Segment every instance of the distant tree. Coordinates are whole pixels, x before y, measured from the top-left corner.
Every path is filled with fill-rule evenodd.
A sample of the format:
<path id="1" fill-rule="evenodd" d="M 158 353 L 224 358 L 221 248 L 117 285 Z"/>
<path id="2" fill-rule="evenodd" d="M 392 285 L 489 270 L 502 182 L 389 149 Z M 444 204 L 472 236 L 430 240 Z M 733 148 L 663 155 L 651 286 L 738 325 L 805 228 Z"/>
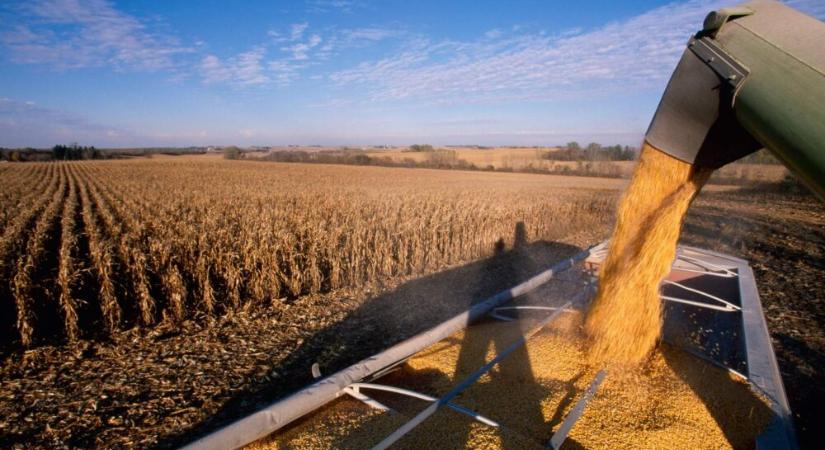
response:
<path id="1" fill-rule="evenodd" d="M 593 161 L 602 159 L 602 148 L 600 144 L 594 142 L 590 142 L 587 146 L 584 151 L 584 159 L 589 161 Z"/>
<path id="2" fill-rule="evenodd" d="M 371 165 L 373 161 L 368 155 L 362 154 L 356 154 L 353 158 L 353 163 L 357 165 Z"/>
<path id="3" fill-rule="evenodd" d="M 585 148 L 581 148 L 577 142 L 570 142 L 566 146 L 553 151 L 549 151 L 541 153 L 540 157 L 544 159 L 559 161 L 614 161 L 631 160 L 635 159 L 637 150 L 631 147 L 618 145 L 607 146 L 603 146 L 597 143 L 590 143 Z"/>
<path id="4" fill-rule="evenodd" d="M 231 160 L 236 160 L 240 159 L 244 156 L 241 151 L 238 147 L 232 146 L 224 149 L 223 154 L 224 159 Z"/>
<path id="5" fill-rule="evenodd" d="M 622 155 L 621 160 L 633 160 L 636 158 L 637 150 L 629 146 L 624 146 L 624 148 L 622 152 Z"/>
<path id="6" fill-rule="evenodd" d="M 66 151 L 66 146 L 60 145 L 55 145 L 52 150 L 54 160 L 63 160 L 65 159 Z"/>
<path id="7" fill-rule="evenodd" d="M 427 162 L 429 166 L 441 168 L 452 167 L 458 165 L 459 161 L 456 150 L 440 150 L 431 152 L 427 156 Z"/>
<path id="8" fill-rule="evenodd" d="M 55 145 L 52 149 L 52 158 L 55 160 L 70 160 L 93 159 L 99 159 L 103 157 L 102 153 L 93 146 L 85 147 L 87 146 L 79 146 L 76 142 L 69 145 Z"/>
<path id="9" fill-rule="evenodd" d="M 81 153 L 81 159 L 87 160 L 94 159 L 100 159 L 100 152 L 93 146 L 89 146 L 91 147 L 86 147 L 82 148 Z"/>
<path id="10" fill-rule="evenodd" d="M 433 152 L 434 150 L 433 146 L 428 144 L 412 144 L 408 149 L 408 151 L 413 152 Z"/>

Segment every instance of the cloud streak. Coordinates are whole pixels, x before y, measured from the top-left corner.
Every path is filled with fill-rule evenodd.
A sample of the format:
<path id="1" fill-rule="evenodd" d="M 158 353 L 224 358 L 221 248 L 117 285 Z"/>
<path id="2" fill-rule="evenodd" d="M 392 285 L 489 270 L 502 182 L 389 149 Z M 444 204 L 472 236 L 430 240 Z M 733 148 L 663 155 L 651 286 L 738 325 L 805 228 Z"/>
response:
<path id="1" fill-rule="evenodd" d="M 215 55 L 207 55 L 201 61 L 200 67 L 204 83 L 208 84 L 222 82 L 226 82 L 236 86 L 244 87 L 267 84 L 273 79 L 267 74 L 263 61 L 266 50 L 262 47 L 258 47 L 235 56 L 224 62 Z"/>
<path id="2" fill-rule="evenodd" d="M 594 30 L 569 36 L 548 36 L 537 33 L 530 35 L 505 35 L 499 31 L 472 42 L 447 41 L 434 43 L 424 39 L 410 44 L 398 54 L 376 61 L 363 63 L 354 68 L 333 73 L 330 78 L 339 85 L 368 84 L 376 86 L 371 93 L 374 100 L 393 100 L 411 98 L 480 100 L 519 98 L 540 98 L 618 88 L 623 90 L 659 88 L 667 78 L 687 39 L 700 23 L 706 13 L 718 5 L 715 1 L 693 0 L 685 3 L 667 5 L 622 22 L 612 23 Z"/>
<path id="3" fill-rule="evenodd" d="M 477 40 L 464 42 L 450 40 L 435 42 L 420 37 L 409 42 L 392 55 L 332 73 L 328 79 L 342 87 L 358 85 L 368 87 L 373 101 L 390 101 L 408 99 L 453 103 L 565 98 L 580 96 L 591 98 L 613 92 L 648 92 L 661 90 L 669 77 L 688 39 L 700 27 L 706 13 L 727 4 L 719 0 L 691 0 L 686 2 L 669 4 L 623 21 L 610 23 L 589 31 L 573 30 L 554 35 L 542 33 L 509 35 L 497 29 L 489 31 Z M 793 6 L 816 13 L 816 3 L 809 0 L 795 0 Z"/>
<path id="4" fill-rule="evenodd" d="M 356 9 L 360 8 L 364 6 L 363 2 L 352 0 L 309 0 L 307 3 L 307 11 L 313 13 L 327 13 L 334 12 L 348 14 L 352 13 Z"/>
<path id="5" fill-rule="evenodd" d="M 177 58 L 193 50 L 182 45 L 176 38 L 155 30 L 146 22 L 117 10 L 105 0 L 39 0 L 9 7 L 15 14 L 10 22 L 15 24 L 0 35 L 0 40 L 9 50 L 13 61 L 26 64 L 44 64 L 63 69 L 109 66 L 122 70 L 131 69 L 151 71 L 175 70 Z"/>
<path id="6" fill-rule="evenodd" d="M 403 32 L 375 26 L 349 29 L 328 29 L 321 31 L 314 31 L 307 22 L 290 24 L 285 30 L 272 29 L 267 32 L 268 40 L 248 51 L 223 59 L 213 54 L 207 55 L 201 59 L 199 68 L 204 84 L 224 83 L 237 88 L 264 87 L 272 85 L 286 86 L 299 79 L 306 69 L 317 66 L 321 61 L 327 61 L 333 56 L 345 50 L 362 48 L 387 39 L 403 36 Z"/>

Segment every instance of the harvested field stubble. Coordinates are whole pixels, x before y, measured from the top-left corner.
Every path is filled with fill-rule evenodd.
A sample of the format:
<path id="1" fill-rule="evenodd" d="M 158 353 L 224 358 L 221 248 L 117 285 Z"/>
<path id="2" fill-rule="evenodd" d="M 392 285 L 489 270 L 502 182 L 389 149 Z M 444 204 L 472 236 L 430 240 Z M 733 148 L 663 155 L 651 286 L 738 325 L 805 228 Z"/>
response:
<path id="1" fill-rule="evenodd" d="M 296 297 L 394 277 L 419 274 L 489 255 L 495 241 L 510 234 L 515 223 L 523 220 L 529 237 L 553 240 L 579 229 L 600 225 L 613 204 L 612 191 L 566 187 L 565 178 L 356 167 L 291 165 L 192 159 L 168 160 L 44 163 L 11 166 L 4 171 L 0 239 L 0 275 L 11 284 L 0 292 L 7 317 L 16 317 L 16 323 L 3 323 L 3 344 L 29 346 L 61 336 L 70 342 L 91 335 L 87 330 L 105 329 L 104 334 L 135 325 L 149 326 L 279 305 Z M 593 180 L 594 187 L 612 188 L 610 181 Z"/>
<path id="2" fill-rule="evenodd" d="M 234 162 L 215 158 L 156 157 L 151 160 L 70 163 L 79 181 L 81 227 L 75 261 L 82 279 L 74 286 L 81 324 L 99 322 L 101 326 L 81 326 L 78 345 L 44 346 L 11 353 L 0 363 L 0 447 L 176 448 L 247 414 L 311 382 L 310 365 L 319 361 L 325 374 L 341 369 L 466 308 L 468 299 L 479 298 L 479 283 L 495 282 L 498 289 L 512 285 L 506 271 L 475 273 L 490 260 L 439 266 L 431 276 L 414 273 L 286 300 L 274 299 L 274 307 L 241 306 L 239 313 L 225 314 L 224 299 L 209 252 L 171 256 L 171 264 L 180 271 L 186 289 L 184 321 L 162 321 L 152 328 L 135 327 L 139 313 L 130 273 L 121 260 L 120 238 L 112 234 L 103 214 L 113 213 L 97 186 L 109 186 L 147 208 L 136 212 L 151 221 L 150 240 L 160 247 L 184 239 L 168 217 L 161 221 L 155 215 L 180 203 L 187 209 L 206 201 L 220 215 L 254 197 L 262 209 L 298 209 L 280 200 L 288 198 L 301 205 L 302 191 L 326 193 L 355 207 L 367 200 L 374 204 L 381 191 L 393 192 L 399 203 L 385 207 L 400 210 L 417 203 L 435 207 L 442 197 L 453 204 L 483 205 L 482 212 L 461 211 L 470 218 L 502 212 L 526 222 L 529 240 L 553 240 L 576 246 L 544 254 L 535 267 L 544 267 L 608 236 L 621 180 L 517 174 Z M 687 243 L 739 256 L 751 260 L 804 448 L 814 448 L 822 441 L 819 408 L 824 400 L 821 380 L 825 345 L 825 296 L 820 281 L 825 274 L 825 211 L 818 199 L 757 192 L 722 192 L 717 185 L 706 186 L 688 217 Z M 58 186 L 59 164 L 5 164 L 0 179 L 0 278 L 0 297 L 10 299 L 8 257 L 22 253 L 33 226 Z M 191 258 L 208 268 L 214 315 L 203 314 L 200 278 L 193 278 Z M 463 232 L 465 240 L 496 233 L 510 243 L 515 223 L 491 222 Z M 0 303 L 3 336 L 16 336 L 14 303 Z M 201 227 L 202 233 L 215 231 L 215 222 L 196 216 L 188 227 Z M 426 226 L 425 212 L 405 215 L 420 225 L 404 227 L 408 234 Z M 164 290 L 153 287 L 162 317 L 166 302 Z M 242 231 L 255 247 L 256 228 Z M 575 212 L 567 202 L 579 202 L 584 211 Z M 531 198 L 539 201 L 532 210 L 523 207 Z M 88 341 L 97 332 L 111 338 Z M 535 215 L 544 212 L 560 207 L 548 217 Z M 340 209 L 333 201 L 318 206 Z M 493 251 L 490 243 L 479 256 Z M 171 249 L 189 248 L 178 242 Z M 54 318 L 61 319 L 55 302 Z M 293 232 L 281 224 L 276 230 Z M 387 319 L 403 316 L 402 323 Z"/>

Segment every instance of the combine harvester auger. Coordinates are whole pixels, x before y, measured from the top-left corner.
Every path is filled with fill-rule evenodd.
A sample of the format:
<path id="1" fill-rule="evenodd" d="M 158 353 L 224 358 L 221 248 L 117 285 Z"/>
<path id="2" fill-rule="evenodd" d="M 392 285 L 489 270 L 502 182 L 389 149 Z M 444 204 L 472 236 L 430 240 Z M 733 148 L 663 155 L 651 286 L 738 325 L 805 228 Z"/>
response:
<path id="1" fill-rule="evenodd" d="M 507 378 L 502 367 L 517 354 L 524 358 L 533 345 L 544 351 L 541 362 L 565 356 L 542 346 L 576 332 L 557 325 L 565 317 L 581 314 L 595 291 L 595 274 L 607 251 L 605 243 L 561 262 L 518 285 L 476 304 L 466 311 L 422 333 L 320 380 L 276 403 L 188 445 L 192 449 L 233 449 L 269 436 L 327 433 L 329 448 L 361 432 L 367 436 L 348 447 L 381 449 L 420 438 L 416 448 L 449 447 L 451 421 L 471 417 L 473 432 L 489 428 L 519 441 L 510 447 L 560 448 L 567 439 L 588 439 L 575 425 L 594 417 L 616 415 L 623 405 L 598 404 L 611 391 L 608 385 L 622 374 L 591 368 L 566 381 L 571 386 L 587 375 L 566 397 L 553 392 L 549 367 L 527 367 L 538 382 Z M 666 90 L 646 136 L 646 143 L 684 162 L 714 169 L 765 146 L 821 197 L 825 195 L 825 24 L 775 1 L 758 1 L 708 14 L 702 30 L 691 38 Z M 765 421 L 745 437 L 759 449 L 795 449 L 796 445 L 790 412 L 752 272 L 746 260 L 695 248 L 679 247 L 671 272 L 661 286 L 664 315 L 662 337 L 678 358 L 687 359 L 687 367 L 707 366 L 730 377 L 709 388 L 715 395 L 735 390 L 736 379 L 744 381 L 768 412 Z M 362 403 L 356 412 L 365 418 L 341 430 L 333 430 L 325 412 L 341 406 L 340 397 L 351 397 Z M 503 336 L 490 357 L 485 346 L 475 367 L 462 367 L 468 343 L 455 343 L 470 335 Z M 724 434 L 720 440 L 741 431 L 742 424 L 723 420 L 738 405 L 716 401 L 703 394 L 708 408 L 718 408 L 711 420 Z M 441 352 L 457 354 L 457 369 L 433 382 L 432 371 L 404 370 L 411 365 L 426 367 Z M 541 402 L 541 407 L 555 410 L 549 422 L 543 417 L 523 417 L 508 411 L 520 401 Z M 428 406 L 403 413 L 390 406 L 394 395 L 429 402 Z M 576 289 L 550 289 L 567 270 Z M 632 437 L 621 446 L 637 448 L 646 446 Z M 609 436 L 593 446 L 616 447 Z M 685 447 L 665 441 L 657 441 L 660 448 Z M 680 417 L 674 413 L 666 422 L 678 427 Z M 400 380 L 418 389 L 391 384 Z M 700 398 L 704 387 L 691 386 Z M 688 433 L 705 433 L 699 426 Z"/>

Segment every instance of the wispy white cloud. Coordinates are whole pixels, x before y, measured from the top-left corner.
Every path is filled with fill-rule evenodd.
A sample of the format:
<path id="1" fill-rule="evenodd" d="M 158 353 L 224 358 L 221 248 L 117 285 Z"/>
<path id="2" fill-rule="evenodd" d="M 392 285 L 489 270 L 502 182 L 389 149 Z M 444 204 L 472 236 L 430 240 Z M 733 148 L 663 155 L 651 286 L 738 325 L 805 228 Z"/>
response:
<path id="1" fill-rule="evenodd" d="M 269 83 L 271 79 L 267 74 L 263 61 L 266 50 L 261 46 L 237 55 L 224 61 L 214 55 L 207 55 L 201 61 L 200 69 L 205 83 L 227 82 L 237 86 L 251 86 Z"/>
<path id="2" fill-rule="evenodd" d="M 485 37 L 492 39 L 494 39 L 498 38 L 502 36 L 502 31 L 498 29 L 494 29 L 490 30 L 485 33 Z"/>
<path id="3" fill-rule="evenodd" d="M 521 99 L 547 99 L 585 95 L 590 97 L 610 92 L 636 92 L 661 90 L 669 77 L 688 39 L 700 26 L 707 12 L 726 5 L 725 0 L 690 0 L 666 5 L 623 21 L 613 22 L 592 30 L 566 30 L 551 35 L 541 32 L 527 33 L 522 29 L 513 28 L 513 33 L 505 33 L 498 29 L 490 30 L 474 41 L 435 41 L 420 37 L 408 41 L 392 55 L 332 73 L 329 79 L 341 86 L 360 85 L 370 89 L 372 100 L 419 99 L 440 102 L 476 102 Z M 824 8 L 814 0 L 792 0 L 793 6 L 808 12 Z"/>
<path id="4" fill-rule="evenodd" d="M 288 52 L 292 54 L 292 59 L 300 61 L 309 59 L 308 52 L 319 45 L 322 41 L 322 38 L 317 34 L 312 34 L 306 41 L 297 43 L 287 46 L 281 48 L 281 50 Z"/>
<path id="5" fill-rule="evenodd" d="M 300 78 L 300 72 L 309 66 L 309 63 L 298 62 L 288 59 L 278 59 L 267 62 L 274 83 L 280 86 L 287 86 L 293 82 Z"/>
<path id="6" fill-rule="evenodd" d="M 109 0 L 33 0 L 0 6 L 0 43 L 10 61 L 27 64 L 43 64 L 60 69 L 108 67 L 118 70 L 162 71 L 177 82 L 197 76 L 206 84 L 226 84 L 241 88 L 287 85 L 306 75 L 319 83 L 327 79 L 341 86 L 364 85 L 375 101 L 409 98 L 451 102 L 495 101 L 530 98 L 552 98 L 619 90 L 624 92 L 662 89 L 689 35 L 697 29 L 706 13 L 726 4 L 726 0 L 692 0 L 672 3 L 637 16 L 593 29 L 554 30 L 551 34 L 517 25 L 491 29 L 472 40 L 436 40 L 408 31 L 405 25 L 313 28 L 308 21 L 298 21 L 270 31 L 257 44 L 238 54 L 222 54 L 211 50 L 205 41 L 185 46 L 160 20 L 134 16 L 117 9 Z M 394 47 L 385 57 L 369 60 L 354 67 L 342 66 L 332 58 L 343 53 L 379 44 Z M 330 11 L 348 11 L 365 5 L 361 1 L 338 0 L 312 0 L 307 5 Z M 825 19 L 825 3 L 821 0 L 787 0 L 788 4 L 817 17 Z M 327 67 L 339 64 L 330 74 Z M 315 70 L 324 63 L 324 71 Z"/>
<path id="7" fill-rule="evenodd" d="M 287 33 L 276 30 L 267 31 L 270 41 L 261 44 L 248 51 L 223 59 L 213 54 L 203 57 L 200 64 L 200 70 L 204 84 L 225 83 L 238 88 L 275 85 L 285 86 L 299 78 L 300 71 L 313 64 L 310 60 L 313 52 L 324 40 L 319 34 L 313 33 L 307 36 L 305 32 L 309 26 L 307 22 L 290 25 Z"/>
<path id="8" fill-rule="evenodd" d="M 288 26 L 286 30 L 271 29 L 267 31 L 267 34 L 273 43 L 281 44 L 299 41 L 302 39 L 305 31 L 310 25 L 306 22 L 294 23 Z"/>
<path id="9" fill-rule="evenodd" d="M 392 28 L 380 26 L 368 26 L 356 28 L 349 28 L 328 30 L 322 44 L 318 48 L 315 55 L 320 59 L 326 60 L 339 53 L 344 51 L 362 49 L 390 39 L 400 39 L 409 34 L 400 25 Z"/>
<path id="10" fill-rule="evenodd" d="M 304 71 L 319 64 L 344 50 L 362 48 L 390 38 L 403 36 L 403 32 L 399 30 L 375 26 L 343 29 L 330 28 L 315 30 L 306 22 L 292 24 L 283 29 L 270 29 L 267 33 L 268 39 L 250 51 L 222 59 L 212 54 L 203 57 L 200 63 L 200 71 L 205 83 L 226 83 L 236 87 L 246 87 L 275 85 L 286 86 L 299 79 Z M 316 73 L 312 79 L 318 81 L 324 80 L 325 76 Z"/>
<path id="11" fill-rule="evenodd" d="M 305 30 L 308 28 L 308 23 L 304 22 L 305 23 L 300 23 L 291 25 L 290 37 L 292 41 L 300 40 Z"/>
<path id="12" fill-rule="evenodd" d="M 208 51 L 209 43 L 199 41 L 187 46 L 167 30 L 162 22 L 134 16 L 119 10 L 107 0 L 33 0 L 29 2 L 14 3 L 0 7 L 0 18 L 5 26 L 0 31 L 0 45 L 4 46 L 11 61 L 22 64 L 43 64 L 62 70 L 95 67 L 107 67 L 118 71 L 135 70 L 164 72 L 172 81 L 180 82 L 197 75 L 207 84 L 227 84 L 237 87 L 287 85 L 300 77 L 303 71 L 347 48 L 358 48 L 398 35 L 398 31 L 374 26 L 348 29 L 329 28 L 312 31 L 308 22 L 295 22 L 279 30 L 270 30 L 260 43 L 241 53 L 226 55 Z M 332 8 L 351 8 L 356 2 L 323 2 L 317 4 Z"/>
<path id="13" fill-rule="evenodd" d="M 361 1 L 351 0 L 308 0 L 306 3 L 308 12 L 317 13 L 327 13 L 334 12 L 347 14 L 351 13 L 356 9 L 363 7 L 365 3 Z"/>
<path id="14" fill-rule="evenodd" d="M 174 37 L 157 30 L 154 24 L 119 11 L 105 0 L 37 0 L 8 7 L 14 14 L 11 27 L 0 34 L 0 42 L 9 49 L 11 58 L 18 63 L 45 64 L 62 69 L 90 67 L 111 66 L 117 69 L 158 70 L 171 70 L 177 67 L 176 57 L 193 51 Z"/>
<path id="15" fill-rule="evenodd" d="M 718 5 L 716 1 L 692 0 L 685 3 L 664 6 L 622 22 L 611 23 L 596 29 L 571 35 L 544 35 L 540 33 L 508 35 L 496 30 L 472 42 L 448 41 L 432 42 L 423 38 L 410 43 L 397 54 L 375 61 L 363 63 L 354 68 L 331 74 L 332 81 L 343 85 L 357 83 L 373 86 L 373 98 L 383 100 L 409 98 L 437 99 L 441 101 L 462 100 L 484 100 L 551 97 L 576 91 L 583 92 L 612 88 L 629 89 L 659 88 L 669 75 L 688 38 L 708 11 Z"/>
<path id="16" fill-rule="evenodd" d="M 333 34 L 330 39 L 338 49 L 349 48 L 357 48 L 376 43 L 384 40 L 400 38 L 408 34 L 401 25 L 393 27 L 375 26 L 369 26 L 357 28 L 351 28 L 343 29 Z"/>
<path id="17" fill-rule="evenodd" d="M 204 57 L 201 62 L 201 71 L 206 83 L 220 82 L 229 80 L 232 74 L 232 70 L 225 65 L 217 56 L 211 54 Z"/>
<path id="18" fill-rule="evenodd" d="M 380 41 L 395 36 L 399 35 L 400 32 L 396 29 L 392 29 L 379 27 L 363 27 L 365 28 L 347 29 L 342 31 L 343 39 L 351 41 Z"/>

